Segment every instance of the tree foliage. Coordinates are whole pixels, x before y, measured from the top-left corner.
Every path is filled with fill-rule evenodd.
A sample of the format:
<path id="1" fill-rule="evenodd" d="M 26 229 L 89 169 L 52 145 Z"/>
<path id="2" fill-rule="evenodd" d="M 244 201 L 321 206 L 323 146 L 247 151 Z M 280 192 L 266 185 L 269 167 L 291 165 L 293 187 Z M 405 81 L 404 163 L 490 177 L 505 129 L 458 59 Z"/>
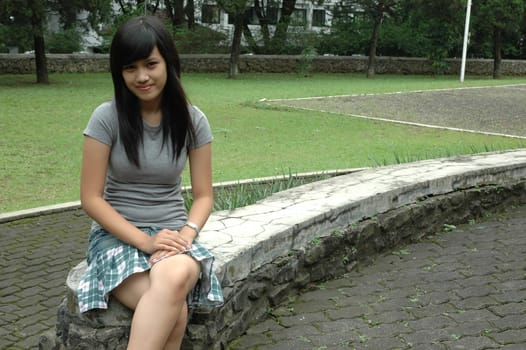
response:
<path id="1" fill-rule="evenodd" d="M 17 47 L 23 52 L 33 49 L 32 30 L 30 19 L 31 14 L 26 5 L 26 1 L 18 0 L 0 1 L 0 50 L 6 51 L 8 47 Z"/>
<path id="2" fill-rule="evenodd" d="M 384 14 L 378 36 L 376 50 L 378 55 L 418 57 L 427 57 L 432 61 L 436 74 L 447 73 L 449 69 L 446 58 L 461 57 L 467 0 L 400 0 Z M 470 57 L 492 58 L 497 57 L 500 51 L 505 58 L 526 58 L 526 31 L 525 0 L 475 0 L 473 4 L 471 32 L 469 49 Z M 342 0 L 333 12 L 334 17 L 330 35 L 326 35 L 318 48 L 318 52 L 343 55 L 358 54 L 373 56 L 372 51 L 374 35 L 368 36 L 378 24 L 378 20 L 375 21 L 375 6 L 380 5 L 381 0 Z"/>
<path id="3" fill-rule="evenodd" d="M 473 10 L 475 21 L 475 35 L 478 40 L 486 45 L 485 55 L 488 55 L 491 47 L 491 55 L 494 60 L 493 78 L 499 78 L 501 74 L 500 69 L 503 56 L 503 52 L 510 53 L 520 51 L 521 39 L 520 30 L 524 20 L 526 1 L 522 0 L 486 0 L 481 2 L 475 1 L 473 5 Z"/>
<path id="4" fill-rule="evenodd" d="M 352 55 L 357 54 L 369 56 L 368 75 L 375 75 L 375 56 L 393 56 L 426 57 L 432 60 L 436 74 L 447 73 L 449 68 L 446 59 L 461 56 L 465 18 L 466 0 L 341 0 L 335 7 L 326 0 L 312 0 L 319 6 L 323 4 L 332 15 L 331 29 L 321 33 L 308 33 L 302 24 L 293 22 L 296 0 L 217 0 L 217 4 L 227 13 L 234 28 L 230 48 L 231 58 L 230 77 L 239 73 L 238 60 L 241 53 L 244 35 L 246 49 L 255 53 L 276 54 L 298 53 L 307 47 L 320 54 Z M 45 39 L 57 41 L 52 46 L 52 50 L 73 50 L 75 37 L 73 30 L 78 30 L 78 16 L 81 12 L 88 15 L 85 24 L 107 38 L 104 46 L 108 46 L 116 27 L 130 17 L 146 13 L 160 15 L 171 24 L 176 38 L 188 52 L 197 53 L 217 49 L 224 36 L 196 24 L 195 5 L 202 3 L 191 0 L 0 0 L 0 52 L 6 52 L 10 46 L 18 46 L 23 51 L 35 50 L 38 81 L 45 81 Z M 526 59 L 526 0 L 473 0 L 469 57 L 494 58 L 494 75 L 496 79 L 500 74 L 500 63 L 503 58 L 517 58 Z M 51 35 L 45 32 L 47 18 L 49 13 L 59 14 L 62 33 Z M 249 10 L 252 16 L 256 15 L 259 26 L 259 36 L 252 33 L 254 27 L 249 25 Z M 117 11 L 111 4 L 117 4 Z M 202 43 L 208 40 L 211 44 Z"/>
<path id="5" fill-rule="evenodd" d="M 465 19 L 464 0 L 436 0 L 432 1 L 422 0 L 414 0 L 412 5 L 414 13 L 411 24 L 414 28 L 423 33 L 423 39 L 422 46 L 425 56 L 432 60 L 436 74 L 446 73 L 448 69 L 445 59 L 449 57 L 461 57 L 461 52 Z M 427 20 L 422 22 L 422 18 Z"/>

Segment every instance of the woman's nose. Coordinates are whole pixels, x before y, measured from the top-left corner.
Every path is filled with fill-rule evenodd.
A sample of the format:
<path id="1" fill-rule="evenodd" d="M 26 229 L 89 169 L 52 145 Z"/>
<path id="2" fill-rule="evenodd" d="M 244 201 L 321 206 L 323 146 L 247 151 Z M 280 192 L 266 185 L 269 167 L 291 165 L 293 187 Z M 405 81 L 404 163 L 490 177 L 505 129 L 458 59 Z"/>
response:
<path id="1" fill-rule="evenodd" d="M 149 80 L 149 77 L 147 69 L 143 68 L 139 68 L 137 71 L 137 76 L 136 78 L 138 82 L 145 82 Z"/>

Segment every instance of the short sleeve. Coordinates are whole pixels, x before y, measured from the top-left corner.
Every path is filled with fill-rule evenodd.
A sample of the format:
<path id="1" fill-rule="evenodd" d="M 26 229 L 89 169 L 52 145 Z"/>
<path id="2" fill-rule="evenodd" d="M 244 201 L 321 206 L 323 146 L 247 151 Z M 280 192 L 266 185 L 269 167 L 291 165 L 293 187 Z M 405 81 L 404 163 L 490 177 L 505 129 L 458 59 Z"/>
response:
<path id="1" fill-rule="evenodd" d="M 114 104 L 111 102 L 107 102 L 98 106 L 94 111 L 83 133 L 85 135 L 93 138 L 105 144 L 110 146 L 114 144 L 117 138 L 118 128 L 117 113 Z"/>
<path id="2" fill-rule="evenodd" d="M 203 112 L 198 108 L 194 106 L 190 106 L 190 112 L 196 135 L 194 142 L 189 148 L 194 149 L 209 143 L 213 142 L 213 137 L 210 125 L 207 118 Z"/>

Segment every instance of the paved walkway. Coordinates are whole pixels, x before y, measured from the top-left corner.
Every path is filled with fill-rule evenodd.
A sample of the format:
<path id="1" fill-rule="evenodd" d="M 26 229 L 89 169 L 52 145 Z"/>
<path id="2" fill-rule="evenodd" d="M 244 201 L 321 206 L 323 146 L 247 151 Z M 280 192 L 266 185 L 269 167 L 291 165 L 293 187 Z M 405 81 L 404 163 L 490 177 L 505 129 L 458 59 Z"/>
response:
<path id="1" fill-rule="evenodd" d="M 247 334 L 231 345 L 231 349 L 282 350 L 329 349 L 410 349 L 435 350 L 464 349 L 473 350 L 492 349 L 525 350 L 526 344 L 526 206 L 513 209 L 504 215 L 494 215 L 490 220 L 457 228 L 449 232 L 440 233 L 421 242 L 398 248 L 392 253 L 379 257 L 373 264 L 350 273 L 343 278 L 322 284 L 270 312 L 271 318 L 249 329 Z"/>
<path id="2" fill-rule="evenodd" d="M 505 135 L 520 138 L 526 138 L 526 105 L 523 101 L 526 91 L 526 85 L 522 84 L 515 85 L 432 90 L 395 93 L 375 94 L 293 99 L 275 100 L 266 102 L 273 104 L 312 110 L 317 110 L 365 118 L 406 124 L 471 132 Z"/>
<path id="3" fill-rule="evenodd" d="M 379 349 L 383 350 L 392 349 L 526 349 L 526 206 L 514 209 L 505 215 L 496 215 L 489 220 L 442 233 L 423 242 L 398 248 L 391 254 L 379 257 L 374 264 L 351 273 L 341 279 L 322 284 L 271 312 L 271 319 L 249 329 L 248 334 L 232 344 L 232 349 Z M 84 256 L 86 233 L 89 226 L 89 219 L 79 210 L 19 220 L 0 225 L 0 243 L 3 247 L 0 257 L 1 278 L 0 283 L 0 349 L 36 349 L 41 332 L 54 327 L 57 307 L 64 295 L 64 283 L 67 272 Z"/>
<path id="4" fill-rule="evenodd" d="M 69 270 L 73 267 L 84 257 L 90 220 L 81 211 L 77 210 L 19 220 L 0 224 L 0 291 L 0 349 L 36 349 L 41 333 L 55 327 L 58 307 L 65 295 L 65 279 Z"/>

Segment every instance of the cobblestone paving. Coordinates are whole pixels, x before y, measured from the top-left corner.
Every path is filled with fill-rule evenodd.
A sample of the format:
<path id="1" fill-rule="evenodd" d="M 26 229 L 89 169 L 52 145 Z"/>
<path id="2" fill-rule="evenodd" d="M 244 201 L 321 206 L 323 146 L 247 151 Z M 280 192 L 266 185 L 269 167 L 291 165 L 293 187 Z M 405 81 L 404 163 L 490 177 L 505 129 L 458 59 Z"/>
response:
<path id="1" fill-rule="evenodd" d="M 65 295 L 65 281 L 68 271 L 84 258 L 90 220 L 79 210 L 47 215 L 0 224 L 0 275 L 0 349 L 36 349 L 41 333 L 55 327 L 58 307 Z"/>
<path id="2" fill-rule="evenodd" d="M 526 350 L 526 206 L 514 209 L 505 215 L 495 215 L 487 221 L 461 227 L 449 232 L 441 233 L 422 242 L 398 248 L 390 254 L 378 257 L 374 264 L 352 272 L 340 279 L 324 283 L 271 311 L 272 317 L 248 330 L 247 334 L 231 344 L 231 349 L 285 350 L 302 349 L 435 349 L 439 350 L 460 349 L 476 350 L 489 349 Z M 0 265 L 2 278 L 0 282 L 0 349 L 36 349 L 40 334 L 55 327 L 57 307 L 65 293 L 64 283 L 67 273 L 84 256 L 89 220 L 81 211 L 77 210 L 0 224 Z"/>
<path id="3" fill-rule="evenodd" d="M 481 132 L 511 135 L 519 137 L 526 137 L 526 103 L 523 102 L 526 95 L 526 85 L 517 84 L 508 86 L 456 89 L 435 90 L 388 94 L 381 94 L 346 96 L 338 96 L 329 98 L 295 99 L 270 101 L 271 104 L 325 111 L 329 112 L 419 124 L 438 127 L 453 128 Z"/>
<path id="4" fill-rule="evenodd" d="M 526 208 L 521 206 L 505 214 L 495 215 L 488 221 L 464 225 L 449 232 L 443 232 L 417 243 L 398 248 L 393 252 L 379 257 L 373 264 L 352 272 L 340 279 L 324 283 L 271 311 L 271 318 L 250 328 L 246 334 L 231 344 L 231 349 L 286 350 L 325 349 L 411 349 L 434 350 L 465 349 L 472 350 L 493 349 L 526 350 Z"/>

